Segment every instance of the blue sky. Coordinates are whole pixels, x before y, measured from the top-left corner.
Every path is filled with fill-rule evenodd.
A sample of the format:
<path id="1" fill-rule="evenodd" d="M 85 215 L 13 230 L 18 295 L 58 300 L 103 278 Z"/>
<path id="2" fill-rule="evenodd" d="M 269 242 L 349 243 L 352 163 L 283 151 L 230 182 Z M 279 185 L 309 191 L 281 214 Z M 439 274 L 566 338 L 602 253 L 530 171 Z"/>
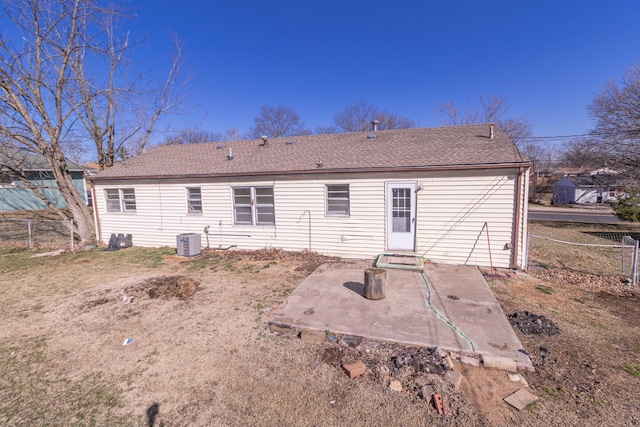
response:
<path id="1" fill-rule="evenodd" d="M 426 127 L 441 124 L 433 111 L 443 101 L 477 104 L 478 96 L 498 94 L 507 98 L 513 115 L 528 114 L 535 136 L 584 134 L 592 125 L 585 108 L 608 79 L 620 80 L 627 69 L 640 60 L 640 2 L 631 0 L 605 1 L 600 0 L 414 1 L 247 1 L 143 0 L 129 3 L 137 16 L 129 23 L 133 38 L 143 41 L 134 59 L 148 69 L 161 72 L 170 60 L 172 31 L 185 43 L 186 67 L 191 70 L 191 95 L 182 115 L 169 118 L 174 126 L 198 125 L 203 129 L 220 132 L 233 127 L 245 133 L 263 104 L 292 106 L 311 129 L 331 123 L 334 115 L 348 105 L 361 99 L 409 118 Z"/>

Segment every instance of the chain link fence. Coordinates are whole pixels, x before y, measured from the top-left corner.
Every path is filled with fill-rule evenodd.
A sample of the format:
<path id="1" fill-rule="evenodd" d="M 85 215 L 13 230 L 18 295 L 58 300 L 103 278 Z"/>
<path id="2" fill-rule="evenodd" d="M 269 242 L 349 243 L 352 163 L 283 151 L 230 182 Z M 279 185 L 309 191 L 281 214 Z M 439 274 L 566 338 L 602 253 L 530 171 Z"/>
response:
<path id="1" fill-rule="evenodd" d="M 0 247 L 17 247 L 40 248 L 57 248 L 64 247 L 74 252 L 73 220 L 54 220 L 32 219 L 0 218 Z"/>
<path id="2" fill-rule="evenodd" d="M 633 284 L 638 284 L 638 241 L 640 237 L 639 233 L 588 231 L 571 228 L 549 227 L 539 225 L 531 228 L 529 236 L 529 250 L 528 259 L 529 267 L 536 265 L 545 268 L 558 268 L 603 276 L 617 276 Z"/>

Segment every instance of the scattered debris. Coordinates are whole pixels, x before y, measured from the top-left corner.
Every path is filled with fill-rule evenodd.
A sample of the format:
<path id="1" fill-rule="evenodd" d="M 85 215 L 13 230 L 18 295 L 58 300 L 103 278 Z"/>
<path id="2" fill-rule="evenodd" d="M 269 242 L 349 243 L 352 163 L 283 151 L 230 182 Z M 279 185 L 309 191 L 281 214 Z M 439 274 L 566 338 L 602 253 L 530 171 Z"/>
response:
<path id="1" fill-rule="evenodd" d="M 134 339 L 132 338 L 129 338 L 125 339 L 122 345 L 125 346 L 127 346 L 133 343 Z"/>
<path id="2" fill-rule="evenodd" d="M 199 286 L 199 282 L 186 276 L 162 276 L 154 278 L 148 279 L 139 285 L 135 287 L 125 289 L 125 297 L 136 297 L 140 298 L 146 296 L 153 299 L 159 298 L 164 299 L 176 298 L 185 299 L 195 294 Z"/>
<path id="3" fill-rule="evenodd" d="M 432 348 L 418 347 L 409 347 L 399 351 L 393 356 L 389 360 L 388 366 L 392 374 L 398 374 L 402 369 L 411 368 L 414 373 L 434 373 L 439 374 L 449 369 L 448 364 L 440 356 L 436 354 L 436 350 Z"/>
<path id="4" fill-rule="evenodd" d="M 327 341 L 327 336 L 326 332 L 309 329 L 304 329 L 301 333 L 301 338 L 304 342 L 317 343 L 322 343 Z"/>
<path id="5" fill-rule="evenodd" d="M 390 390 L 398 392 L 402 392 L 403 390 L 403 388 L 401 382 L 398 380 L 392 380 L 390 383 L 389 388 Z"/>
<path id="6" fill-rule="evenodd" d="M 540 349 L 540 354 L 542 361 L 542 365 L 544 365 L 547 357 L 549 355 L 550 351 L 547 347 L 543 346 L 540 346 L 539 351 Z"/>
<path id="7" fill-rule="evenodd" d="M 463 376 L 460 372 L 452 371 L 447 371 L 445 374 L 445 379 L 453 385 L 456 390 L 459 390 L 462 380 Z"/>
<path id="8" fill-rule="evenodd" d="M 426 401 L 430 401 L 435 393 L 435 388 L 433 385 L 429 384 L 428 385 L 424 385 L 421 390 L 421 394 L 423 399 Z"/>
<path id="9" fill-rule="evenodd" d="M 28 258 L 34 258 L 47 257 L 56 256 L 60 255 L 66 251 L 64 249 L 60 249 L 55 251 L 50 252 L 46 252 L 33 255 Z"/>
<path id="10" fill-rule="evenodd" d="M 448 413 L 448 409 L 444 400 L 444 394 L 441 388 L 440 393 L 437 393 L 433 394 L 433 403 L 439 415 L 447 415 Z"/>
<path id="11" fill-rule="evenodd" d="M 506 402 L 518 410 L 521 411 L 534 402 L 538 400 L 538 397 L 528 391 L 524 389 L 519 389 L 519 390 L 504 398 L 505 403 Z"/>
<path id="12" fill-rule="evenodd" d="M 623 289 L 626 287 L 621 282 L 619 277 L 603 276 L 592 274 L 583 273 L 575 271 L 557 269 L 532 270 L 528 272 L 533 276 L 550 282 L 559 281 L 566 282 L 575 285 L 580 285 L 591 290 L 594 287 L 606 289 Z"/>
<path id="13" fill-rule="evenodd" d="M 358 336 L 346 335 L 340 340 L 340 344 L 349 347 L 356 347 L 358 346 L 362 343 L 363 339 L 361 336 Z"/>
<path id="14" fill-rule="evenodd" d="M 523 377 L 519 374 L 508 374 L 508 378 L 512 381 L 515 382 L 519 382 L 525 386 L 525 387 L 529 387 L 528 383 L 524 377 Z"/>
<path id="15" fill-rule="evenodd" d="M 560 332 L 559 328 L 549 319 L 547 317 L 526 311 L 520 311 L 507 315 L 507 317 L 512 326 L 517 327 L 522 332 L 527 335 L 537 334 L 541 334 L 550 336 L 559 334 Z"/>
<path id="16" fill-rule="evenodd" d="M 364 363 L 360 360 L 350 363 L 343 364 L 343 368 L 349 375 L 352 379 L 365 374 L 366 370 Z"/>

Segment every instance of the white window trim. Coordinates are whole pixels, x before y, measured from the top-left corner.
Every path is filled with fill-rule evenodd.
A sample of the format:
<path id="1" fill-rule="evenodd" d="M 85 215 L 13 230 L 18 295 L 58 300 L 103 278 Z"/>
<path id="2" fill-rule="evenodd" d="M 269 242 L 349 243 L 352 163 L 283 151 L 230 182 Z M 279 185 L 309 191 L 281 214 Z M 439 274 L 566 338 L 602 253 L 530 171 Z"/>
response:
<path id="1" fill-rule="evenodd" d="M 115 213 L 134 214 L 137 212 L 137 208 L 135 192 L 135 188 L 110 188 L 108 189 L 104 189 L 105 204 L 105 208 L 108 213 Z M 117 191 L 118 197 L 118 202 L 119 210 L 111 210 L 109 207 L 109 200 L 108 195 L 109 191 Z M 133 199 L 134 209 L 127 208 L 127 204 L 125 201 L 124 192 L 129 190 L 133 192 Z"/>
<path id="2" fill-rule="evenodd" d="M 0 188 L 11 188 L 16 187 L 16 178 L 12 175 L 9 173 L 4 172 L 0 172 L 0 177 L 2 177 L 2 180 L 0 180 Z"/>
<path id="3" fill-rule="evenodd" d="M 231 188 L 232 208 L 233 222 L 234 226 L 240 226 L 275 227 L 275 194 L 273 186 L 257 185 L 259 186 L 236 186 Z M 265 205 L 261 205 L 270 207 L 273 209 L 274 221 L 273 223 L 257 223 L 257 215 L 258 205 L 256 199 L 256 189 L 262 189 L 264 188 L 271 189 L 273 201 L 273 204 Z M 243 204 L 239 207 L 246 207 L 250 206 L 251 210 L 251 223 L 247 223 L 237 222 L 236 208 L 237 208 L 235 195 L 235 191 L 239 189 L 250 189 L 250 205 Z"/>
<path id="4" fill-rule="evenodd" d="M 340 217 L 350 217 L 351 191 L 350 184 L 325 184 L 325 216 Z M 347 213 L 335 212 L 329 212 L 329 186 L 347 186 Z M 340 198 L 343 200 L 345 198 Z"/>
<path id="5" fill-rule="evenodd" d="M 190 215 L 198 216 L 203 215 L 203 208 L 202 191 L 201 187 L 187 187 L 186 186 L 185 191 L 187 214 Z M 192 211 L 191 208 L 190 190 L 198 190 L 200 198 L 199 200 L 200 204 L 200 210 L 198 211 Z"/>

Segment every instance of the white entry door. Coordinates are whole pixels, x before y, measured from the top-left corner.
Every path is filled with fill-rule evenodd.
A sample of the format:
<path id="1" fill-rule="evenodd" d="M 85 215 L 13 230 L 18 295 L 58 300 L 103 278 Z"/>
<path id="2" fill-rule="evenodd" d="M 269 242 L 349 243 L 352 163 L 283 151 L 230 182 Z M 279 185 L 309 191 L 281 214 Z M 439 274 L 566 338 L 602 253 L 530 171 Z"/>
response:
<path id="1" fill-rule="evenodd" d="M 386 211 L 387 219 L 387 250 L 393 250 L 415 251 L 415 243 L 416 197 L 417 182 L 391 182 L 387 184 L 387 207 Z"/>

